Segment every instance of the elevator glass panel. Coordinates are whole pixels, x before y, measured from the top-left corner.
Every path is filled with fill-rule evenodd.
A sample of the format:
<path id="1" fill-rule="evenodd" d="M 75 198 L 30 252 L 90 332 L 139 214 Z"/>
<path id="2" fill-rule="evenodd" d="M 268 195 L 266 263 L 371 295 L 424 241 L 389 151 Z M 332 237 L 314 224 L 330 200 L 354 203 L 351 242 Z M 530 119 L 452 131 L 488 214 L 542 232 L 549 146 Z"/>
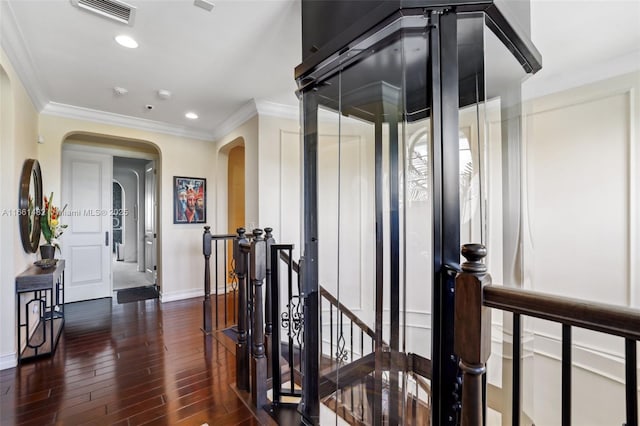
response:
<path id="1" fill-rule="evenodd" d="M 432 385 L 427 375 L 418 374 L 414 363 L 433 359 L 432 334 L 435 275 L 443 271 L 434 271 L 434 231 L 436 218 L 434 164 L 447 164 L 434 149 L 434 127 L 442 124 L 431 122 L 432 94 L 429 51 L 431 32 L 428 15 L 402 17 L 314 73 L 313 89 L 303 92 L 308 104 L 316 105 L 313 121 L 317 143 L 316 181 L 317 209 L 317 260 L 320 308 L 320 359 L 319 388 L 320 424 L 431 424 Z M 459 217 L 460 243 L 483 243 L 490 246 L 487 262 L 490 272 L 522 284 L 521 251 L 527 236 L 523 235 L 520 169 L 520 84 L 526 73 L 507 48 L 488 27 L 484 13 L 458 14 L 457 28 L 458 70 L 459 75 L 457 149 L 459 211 L 442 213 Z M 489 361 L 499 365 L 498 374 L 487 378 L 491 384 L 502 387 L 502 355 Z M 502 324 L 502 318 L 494 317 L 494 324 Z"/>
<path id="2" fill-rule="evenodd" d="M 432 275 L 432 224 L 431 143 L 429 136 L 427 69 L 428 33 L 425 29 L 427 19 L 419 18 L 420 27 L 399 30 L 392 36 L 373 46 L 320 83 L 315 94 L 318 104 L 318 254 L 319 282 L 326 297 L 321 296 L 322 371 L 331 375 L 336 389 L 329 395 L 321 395 L 326 406 L 347 409 L 355 419 L 371 424 L 378 418 L 400 422 L 409 406 L 424 419 L 428 418 L 428 379 L 406 372 L 397 354 L 415 353 L 428 360 L 431 356 L 430 322 Z M 368 374 L 350 374 L 348 365 L 354 362 L 363 363 Z M 321 419 L 325 421 L 335 413 L 321 409 Z"/>

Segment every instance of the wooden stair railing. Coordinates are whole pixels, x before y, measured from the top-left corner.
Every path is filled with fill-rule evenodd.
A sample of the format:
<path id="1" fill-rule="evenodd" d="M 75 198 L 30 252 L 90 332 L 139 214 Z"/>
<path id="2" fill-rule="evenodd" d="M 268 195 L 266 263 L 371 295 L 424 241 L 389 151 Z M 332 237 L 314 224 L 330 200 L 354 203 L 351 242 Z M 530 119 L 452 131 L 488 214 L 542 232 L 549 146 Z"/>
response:
<path id="1" fill-rule="evenodd" d="M 324 350 L 321 359 L 324 366 L 321 370 L 318 393 L 321 400 L 335 405 L 337 413 L 345 420 L 361 418 L 364 413 L 349 412 L 349 407 L 338 400 L 338 395 L 346 391 L 351 392 L 354 386 L 364 386 L 360 391 L 371 394 L 374 390 L 372 386 L 365 386 L 364 383 L 371 385 L 375 368 L 375 354 L 376 340 L 375 331 L 371 328 L 324 287 L 320 286 L 320 299 L 329 303 L 329 357 Z M 424 406 L 430 406 L 431 389 L 426 379 L 431 379 L 431 361 L 414 354 L 395 353 L 394 362 L 403 364 L 401 369 L 414 376 L 417 385 L 427 396 L 427 401 L 416 401 L 415 406 L 421 405 L 420 413 L 424 418 Z M 292 245 L 279 245 L 272 248 L 272 263 L 272 277 L 278 277 L 277 266 L 277 257 L 287 265 L 288 287 L 292 286 L 291 276 L 295 273 L 300 274 L 300 265 L 291 259 Z M 392 356 L 388 351 L 389 345 L 383 341 L 383 364 L 390 365 Z M 277 278 L 272 285 L 272 299 L 274 308 L 279 305 L 277 290 Z M 365 335 L 371 339 L 371 348 L 364 348 Z M 276 395 L 277 378 L 274 374 L 274 395 Z M 349 341 L 348 344 L 340 332 L 344 326 L 345 335 Z M 278 338 L 275 334 L 280 327 L 274 327 L 274 342 Z M 321 315 L 326 315 L 327 309 L 323 307 Z M 361 344 L 359 348 L 355 348 L 354 341 Z M 273 318 L 274 322 L 278 320 L 276 312 Z"/>
<path id="2" fill-rule="evenodd" d="M 210 258 L 214 253 L 216 283 L 215 324 L 216 330 L 219 325 L 218 320 L 220 316 L 218 301 L 218 270 L 220 263 L 224 261 L 224 325 L 228 327 L 227 277 L 232 277 L 232 292 L 238 291 L 236 356 L 236 385 L 239 390 L 250 392 L 255 407 L 263 407 L 267 401 L 267 387 L 269 372 L 267 358 L 270 351 L 270 335 L 271 319 L 265 320 L 265 313 L 270 314 L 270 296 L 268 256 L 268 248 L 274 241 L 271 234 L 272 228 L 267 228 L 264 238 L 262 229 L 254 229 L 248 236 L 244 228 L 237 228 L 237 234 L 212 235 L 207 225 L 203 237 L 203 252 L 205 260 L 203 315 L 203 331 L 207 334 L 212 334 L 213 328 L 211 297 L 211 277 Z M 227 273 L 227 246 L 228 242 L 233 242 L 232 274 Z M 265 280 L 267 280 L 266 289 L 266 300 L 263 299 Z M 233 317 L 236 317 L 235 296 Z M 219 252 L 223 252 L 223 258 L 219 258 Z"/>
<path id="3" fill-rule="evenodd" d="M 215 330 L 219 325 L 219 299 L 220 281 L 223 281 L 222 291 L 223 289 L 224 308 L 223 315 L 225 326 L 228 324 L 229 318 L 235 325 L 236 319 L 236 304 L 235 293 L 237 286 L 235 271 L 229 271 L 227 258 L 228 244 L 237 238 L 236 234 L 230 234 L 212 235 L 209 226 L 205 226 L 203 236 L 203 254 L 205 258 L 204 285 L 203 316 L 203 324 L 202 331 L 207 334 L 211 334 L 214 331 L 212 314 L 213 310 L 211 304 L 211 283 L 210 260 L 211 256 L 214 255 L 214 291 L 215 297 L 214 301 L 215 305 Z M 231 313 L 229 313 L 228 290 L 231 290 L 233 299 L 232 304 L 233 308 Z M 229 278 L 231 278 L 231 288 L 228 288 Z M 221 277 L 219 269 L 222 269 L 223 273 Z M 222 252 L 222 258 L 219 257 Z"/>
<path id="4" fill-rule="evenodd" d="M 234 315 L 237 319 L 236 366 L 236 385 L 239 390 L 250 392 L 252 403 L 261 409 L 267 405 L 267 388 L 271 385 L 274 404 L 283 404 L 281 396 L 300 396 L 302 352 L 302 312 L 299 308 L 302 304 L 299 278 L 304 266 L 292 260 L 291 255 L 293 244 L 276 244 L 270 228 L 265 228 L 265 236 L 259 228 L 248 234 L 240 227 L 235 235 L 211 235 L 207 226 L 203 238 L 203 252 L 205 259 L 205 296 L 203 304 L 204 316 L 203 330 L 209 335 L 213 330 L 211 295 L 210 258 L 214 253 L 216 268 L 216 298 L 217 303 L 219 253 L 218 243 L 223 243 L 224 263 L 224 276 L 234 278 L 233 292 L 237 290 L 238 302 L 237 316 L 234 303 Z M 359 392 L 369 393 L 374 365 L 374 351 L 377 346 L 375 332 L 351 310 L 338 300 L 325 287 L 320 287 L 319 298 L 329 303 L 330 355 L 321 357 L 328 366 L 320 376 L 319 390 L 323 397 L 347 388 L 353 394 L 355 387 L 367 383 Z M 398 354 L 396 361 L 407 364 L 405 370 L 430 378 L 430 362 L 412 354 Z M 282 390 L 283 376 L 281 352 L 280 338 L 281 321 L 289 333 L 287 356 L 289 390 Z M 282 260 L 287 266 L 288 311 L 280 315 L 280 279 L 279 264 Z M 229 241 L 233 242 L 232 273 L 227 274 L 226 246 Z M 357 418 L 338 398 L 335 403 L 345 417 Z M 354 344 L 354 337 L 358 332 L 360 346 L 359 353 Z M 225 305 L 224 320 L 227 327 L 226 283 L 225 277 Z M 371 339 L 371 350 L 365 349 L 365 336 Z M 385 349 L 383 357 L 390 363 L 390 353 Z M 218 306 L 216 302 L 215 313 L 219 318 Z M 382 347 L 388 349 L 388 345 L 382 342 Z M 335 325 L 332 319 L 337 312 Z M 345 340 L 350 337 L 350 346 Z"/>
<path id="5" fill-rule="evenodd" d="M 482 261 L 486 254 L 486 248 L 479 244 L 467 244 L 462 247 L 462 255 L 468 260 L 462 265 L 456 281 L 454 349 L 460 360 L 460 367 L 463 373 L 461 419 L 462 426 L 482 426 L 484 411 L 484 390 L 481 381 L 490 352 L 491 336 L 491 316 L 489 308 L 512 312 L 514 320 L 512 418 L 512 425 L 520 425 L 520 316 L 524 315 L 556 322 L 562 324 L 562 402 L 561 425 L 567 426 L 571 425 L 571 327 L 578 327 L 625 338 L 626 426 L 638 426 L 637 371 L 636 343 L 640 338 L 640 310 L 525 290 L 491 285 L 491 280 Z"/>

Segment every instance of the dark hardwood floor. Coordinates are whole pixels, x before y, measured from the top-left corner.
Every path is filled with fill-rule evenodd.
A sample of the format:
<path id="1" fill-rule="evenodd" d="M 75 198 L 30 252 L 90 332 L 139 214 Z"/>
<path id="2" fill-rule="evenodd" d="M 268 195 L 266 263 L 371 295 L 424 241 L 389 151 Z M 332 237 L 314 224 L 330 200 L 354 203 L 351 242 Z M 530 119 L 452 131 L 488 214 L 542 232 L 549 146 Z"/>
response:
<path id="1" fill-rule="evenodd" d="M 0 371 L 0 424 L 4 426 L 15 425 L 139 425 L 143 424 L 166 425 L 256 425 L 260 423 L 229 385 L 235 381 L 235 360 L 233 343 L 220 332 L 208 337 L 200 330 L 202 323 L 202 298 L 160 304 L 157 299 L 116 305 L 111 298 L 66 304 L 66 324 L 56 353 L 52 356 L 25 363 L 16 368 Z"/>

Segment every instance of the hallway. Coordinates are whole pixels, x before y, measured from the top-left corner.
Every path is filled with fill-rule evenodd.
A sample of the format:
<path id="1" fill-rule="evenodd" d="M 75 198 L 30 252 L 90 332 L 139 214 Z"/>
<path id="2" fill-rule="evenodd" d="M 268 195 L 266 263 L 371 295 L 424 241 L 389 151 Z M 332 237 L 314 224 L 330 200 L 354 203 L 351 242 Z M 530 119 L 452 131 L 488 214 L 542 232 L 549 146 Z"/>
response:
<path id="1" fill-rule="evenodd" d="M 115 258 L 112 262 L 113 287 L 114 292 L 121 289 L 148 286 L 153 284 L 147 280 L 144 272 L 139 272 L 137 269 L 137 263 L 133 262 L 116 261 Z"/>
<path id="2" fill-rule="evenodd" d="M 160 304 L 157 299 L 118 305 L 107 298 L 65 305 L 66 325 L 55 355 L 0 372 L 0 425 L 37 425 L 50 424 L 75 425 L 87 424 L 98 425 L 182 424 L 189 425 L 255 425 L 259 424 L 228 384 L 235 382 L 235 361 L 233 343 L 221 334 L 207 337 L 200 331 L 202 311 L 200 298 Z"/>

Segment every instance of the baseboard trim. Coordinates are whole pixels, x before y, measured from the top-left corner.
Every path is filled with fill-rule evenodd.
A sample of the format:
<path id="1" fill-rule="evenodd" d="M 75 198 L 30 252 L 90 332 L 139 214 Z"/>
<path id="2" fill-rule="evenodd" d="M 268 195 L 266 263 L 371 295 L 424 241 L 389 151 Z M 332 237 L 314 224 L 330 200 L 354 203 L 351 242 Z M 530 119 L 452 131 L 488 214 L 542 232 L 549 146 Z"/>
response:
<path id="1" fill-rule="evenodd" d="M 161 292 L 160 299 L 161 303 L 163 303 L 181 300 L 193 298 L 198 297 L 204 297 L 204 289 L 192 289 L 192 290 L 172 292 L 171 293 Z"/>
<path id="2" fill-rule="evenodd" d="M 3 370 L 16 367 L 17 365 L 17 357 L 15 352 L 7 354 L 1 355 L 0 356 L 0 370 Z"/>

